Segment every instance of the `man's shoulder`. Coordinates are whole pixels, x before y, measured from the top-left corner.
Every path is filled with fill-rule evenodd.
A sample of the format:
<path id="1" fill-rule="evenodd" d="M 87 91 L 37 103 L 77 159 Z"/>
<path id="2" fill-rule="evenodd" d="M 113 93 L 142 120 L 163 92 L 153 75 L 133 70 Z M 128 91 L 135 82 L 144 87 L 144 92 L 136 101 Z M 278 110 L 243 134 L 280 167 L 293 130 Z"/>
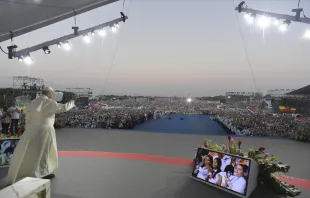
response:
<path id="1" fill-rule="evenodd" d="M 32 100 L 30 104 L 35 104 L 42 103 L 47 105 L 52 104 L 50 105 L 57 104 L 57 102 L 51 99 L 50 99 L 43 97 L 39 97 L 37 98 L 33 100 Z"/>

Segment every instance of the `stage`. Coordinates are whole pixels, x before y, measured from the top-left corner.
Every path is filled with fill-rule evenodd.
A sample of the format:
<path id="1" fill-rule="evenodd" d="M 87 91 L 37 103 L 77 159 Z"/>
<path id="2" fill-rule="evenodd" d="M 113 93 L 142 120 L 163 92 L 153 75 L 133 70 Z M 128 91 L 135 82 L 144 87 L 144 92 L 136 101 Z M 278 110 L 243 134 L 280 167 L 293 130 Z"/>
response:
<path id="1" fill-rule="evenodd" d="M 131 198 L 142 197 L 146 198 L 150 197 L 163 198 L 169 197 L 186 198 L 202 196 L 204 194 L 214 198 L 229 198 L 234 196 L 193 180 L 189 177 L 191 174 L 190 162 L 194 155 L 194 148 L 206 138 L 211 139 L 219 144 L 227 143 L 227 136 L 203 135 L 175 134 L 176 133 L 157 133 L 136 131 L 120 130 L 82 129 L 71 129 L 63 129 L 57 130 L 57 135 L 59 155 L 59 168 L 56 173 L 56 177 L 52 181 L 52 198 L 95 198 L 102 197 L 115 198 L 124 197 Z M 267 152 L 273 153 L 277 155 L 286 163 L 291 164 L 291 171 L 288 175 L 298 178 L 302 178 L 306 180 L 310 180 L 310 174 L 308 167 L 310 162 L 309 153 L 310 145 L 289 140 L 258 138 L 234 138 L 243 140 L 242 148 L 247 148 L 253 145 L 257 147 L 263 146 L 267 148 Z M 267 189 L 258 186 L 250 198 L 257 198 L 266 197 L 271 198 L 276 197 Z M 310 197 L 310 182 L 293 179 L 297 181 L 303 188 L 300 198 Z M 5 173 L 5 169 L 1 169 L 2 177 Z"/>

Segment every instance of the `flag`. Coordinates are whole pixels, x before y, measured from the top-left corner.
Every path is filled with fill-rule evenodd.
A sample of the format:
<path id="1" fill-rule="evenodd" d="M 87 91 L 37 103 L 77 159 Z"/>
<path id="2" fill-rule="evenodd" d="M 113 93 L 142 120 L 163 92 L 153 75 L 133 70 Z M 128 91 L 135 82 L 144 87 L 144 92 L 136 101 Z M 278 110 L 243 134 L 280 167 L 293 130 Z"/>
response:
<path id="1" fill-rule="evenodd" d="M 254 114 L 255 113 L 255 109 L 253 107 L 251 108 L 247 107 L 247 109 L 250 114 Z"/>

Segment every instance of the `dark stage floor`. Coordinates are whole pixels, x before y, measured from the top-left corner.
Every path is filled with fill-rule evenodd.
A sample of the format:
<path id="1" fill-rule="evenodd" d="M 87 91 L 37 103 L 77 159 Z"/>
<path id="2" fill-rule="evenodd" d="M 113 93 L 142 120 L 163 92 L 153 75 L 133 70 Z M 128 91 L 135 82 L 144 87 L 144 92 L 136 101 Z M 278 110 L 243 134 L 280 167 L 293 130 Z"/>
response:
<path id="1" fill-rule="evenodd" d="M 172 133 L 158 133 L 130 131 L 124 130 L 107 130 L 67 129 L 61 129 L 57 131 L 58 151 L 98 151 L 96 153 L 106 152 L 102 155 L 93 155 L 90 152 L 86 155 L 75 155 L 76 152 L 60 152 L 60 166 L 56 173 L 56 177 L 52 181 L 52 198 L 117 198 L 121 197 L 132 198 L 142 197 L 145 198 L 169 198 L 173 197 L 180 198 L 187 198 L 205 196 L 215 198 L 229 198 L 234 196 L 203 184 L 194 180 L 190 179 L 191 167 L 184 165 L 183 161 L 192 160 L 194 153 L 194 148 L 206 138 L 210 139 L 220 144 L 228 142 L 226 136 L 202 135 L 176 134 Z M 284 162 L 293 165 L 289 176 L 310 180 L 309 163 L 310 163 L 309 144 L 286 140 L 255 138 L 244 138 L 240 138 L 243 142 L 242 148 L 247 149 L 253 145 L 257 147 L 262 146 L 266 147 L 268 152 L 276 154 Z M 250 198 L 260 198 L 265 197 L 272 198 L 276 196 L 266 189 L 258 187 Z M 306 198 L 310 197 L 310 191 L 302 189 L 302 194 L 299 198 Z M 160 156 L 169 157 L 164 160 L 159 159 L 153 160 L 154 156 Z M 173 158 L 182 158 L 171 164 L 166 162 Z M 4 174 L 4 169 L 1 169 L 2 175 Z M 130 157 L 125 153 L 131 153 Z M 306 188 L 310 189 L 310 185 Z"/>
<path id="2" fill-rule="evenodd" d="M 131 198 L 141 197 L 145 198 L 149 197 L 164 198 L 174 197 L 178 198 L 206 196 L 216 198 L 228 198 L 233 196 L 200 183 L 189 178 L 191 171 L 189 167 L 177 165 L 164 164 L 156 162 L 140 161 L 129 159 L 118 159 L 90 157 L 60 157 L 60 166 L 56 173 L 57 177 L 52 181 L 52 198 L 98 198 L 105 197 L 109 198 L 124 197 Z M 157 133 L 151 133 L 116 130 L 96 130 L 74 129 L 63 129 L 57 131 L 58 147 L 59 151 L 98 151 L 124 153 L 132 153 L 177 158 L 192 159 L 194 153 L 194 149 L 205 138 L 211 139 L 215 142 L 222 143 L 227 143 L 227 138 L 222 136 L 188 135 Z M 240 138 L 244 142 L 242 146 L 245 149 L 253 145 L 266 147 L 268 152 L 277 154 L 283 161 L 292 165 L 292 169 L 289 175 L 300 178 L 310 180 L 310 174 L 309 169 L 310 157 L 309 153 L 310 145 L 298 142 L 287 140 L 283 140 L 255 138 Z M 252 194 L 251 198 L 274 197 L 269 191 L 260 187 Z M 305 198 L 310 197 L 310 191 L 304 189 L 300 198 Z"/>

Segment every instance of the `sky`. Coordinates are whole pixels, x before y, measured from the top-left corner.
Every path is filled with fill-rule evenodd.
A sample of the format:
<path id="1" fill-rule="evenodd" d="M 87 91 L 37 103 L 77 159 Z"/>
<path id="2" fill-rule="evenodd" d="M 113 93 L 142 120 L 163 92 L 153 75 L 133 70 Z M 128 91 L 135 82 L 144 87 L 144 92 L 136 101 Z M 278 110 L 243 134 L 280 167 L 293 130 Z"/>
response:
<path id="1" fill-rule="evenodd" d="M 270 89 L 296 89 L 310 84 L 310 40 L 305 40 L 301 38 L 306 29 L 310 27 L 300 23 L 293 22 L 286 33 L 281 33 L 274 26 L 264 30 L 258 28 L 255 24 L 251 26 L 246 23 L 242 15 L 238 14 L 234 9 L 240 0 L 130 0 L 126 0 L 124 11 L 129 18 L 127 22 L 121 26 L 117 33 L 109 32 L 106 38 L 94 37 L 90 44 L 85 44 L 81 37 L 71 40 L 72 50 L 67 52 L 54 46 L 50 48 L 52 54 L 46 55 L 41 50 L 30 54 L 36 63 L 28 66 L 15 60 L 9 60 L 5 54 L 0 54 L 0 87 L 12 87 L 13 81 L 13 76 L 29 76 L 44 79 L 46 86 L 51 86 L 55 89 L 61 90 L 72 87 L 90 87 L 94 93 L 101 94 L 180 96 L 211 96 L 224 94 L 228 92 L 258 91 L 265 92 Z M 15 38 L 14 42 L 21 49 L 71 33 L 74 21 L 72 18 Z M 123 2 L 120 1 L 77 16 L 77 24 L 81 30 L 120 17 L 119 12 L 123 10 Z M 248 8 L 293 15 L 290 10 L 297 7 L 297 0 L 246 0 Z M 257 87 L 255 87 L 242 38 L 239 29 L 238 20 L 242 32 Z M 310 0 L 301 0 L 300 6 L 304 8 L 306 16 L 310 16 Z M 5 49 L 9 42 L 2 42 L 0 45 Z"/>

